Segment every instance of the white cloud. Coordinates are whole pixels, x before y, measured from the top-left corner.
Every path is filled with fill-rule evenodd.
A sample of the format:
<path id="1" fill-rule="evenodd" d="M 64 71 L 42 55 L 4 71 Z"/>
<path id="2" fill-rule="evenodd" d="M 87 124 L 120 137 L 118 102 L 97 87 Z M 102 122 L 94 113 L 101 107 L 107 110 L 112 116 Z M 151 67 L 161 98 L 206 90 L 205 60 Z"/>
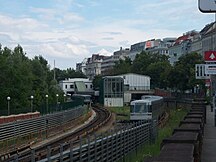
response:
<path id="1" fill-rule="evenodd" d="M 60 58 L 69 59 L 71 58 L 84 57 L 88 56 L 89 52 L 85 45 L 79 45 L 69 44 L 64 44 L 57 42 L 59 43 L 49 43 L 37 45 L 33 45 L 29 46 L 29 45 L 24 46 L 25 50 L 26 48 L 27 53 L 29 52 L 30 54 L 32 58 L 33 56 L 31 54 L 42 55 L 47 57 Z"/>
<path id="2" fill-rule="evenodd" d="M 3 15 L 0 15 L 0 21 L 1 31 L 20 32 L 18 31 L 31 31 L 40 30 L 48 27 L 47 25 L 37 21 L 37 20 L 28 17 L 24 18 L 15 18 Z"/>
<path id="3" fill-rule="evenodd" d="M 94 17 L 89 19 L 88 15 L 84 15 L 91 9 L 98 9 L 101 2 L 90 0 L 88 0 L 83 4 L 78 3 L 74 0 L 55 0 L 51 8 L 33 7 L 28 7 L 30 14 L 26 13 L 24 17 L 19 17 L 19 15 L 9 16 L 0 13 L 0 43 L 4 42 L 9 47 L 19 44 L 24 47 L 28 56 L 39 55 L 44 55 L 47 59 L 55 57 L 64 60 L 72 59 L 71 64 L 76 64 L 72 61 L 79 59 L 81 62 L 85 57 L 89 57 L 94 53 L 101 53 L 105 55 L 111 55 L 113 49 L 118 49 L 121 45 L 123 48 L 130 47 L 130 45 L 138 42 L 156 38 L 173 37 L 177 37 L 188 30 L 193 30 L 194 28 L 199 29 L 205 25 L 208 20 L 206 15 L 201 15 L 198 9 L 196 2 L 197 4 L 197 0 L 186 0 L 182 1 L 176 0 L 170 0 L 144 1 L 135 1 L 131 2 L 129 17 L 122 18 L 116 17 L 107 12 L 107 15 Z M 83 11 L 77 12 L 77 7 Z M 193 8 L 197 7 L 197 11 Z M 186 5 L 181 5 L 183 3 Z"/>
<path id="4" fill-rule="evenodd" d="M 64 18 L 65 21 L 83 21 L 84 19 L 84 18 L 74 13 L 68 13 L 66 14 L 65 14 L 63 18 Z"/>
<path id="5" fill-rule="evenodd" d="M 84 18 L 80 16 L 76 13 L 66 10 L 68 9 L 62 10 L 57 7 L 55 8 L 40 8 L 30 7 L 29 9 L 31 13 L 36 13 L 36 15 L 41 21 L 48 22 L 53 22 L 53 21 L 57 23 L 62 25 L 66 23 L 69 23 L 80 22 L 84 21 Z M 71 3 L 73 2 L 69 2 L 67 3 Z M 67 7 L 69 7 L 68 5 Z M 65 6 L 66 8 L 66 5 Z"/>

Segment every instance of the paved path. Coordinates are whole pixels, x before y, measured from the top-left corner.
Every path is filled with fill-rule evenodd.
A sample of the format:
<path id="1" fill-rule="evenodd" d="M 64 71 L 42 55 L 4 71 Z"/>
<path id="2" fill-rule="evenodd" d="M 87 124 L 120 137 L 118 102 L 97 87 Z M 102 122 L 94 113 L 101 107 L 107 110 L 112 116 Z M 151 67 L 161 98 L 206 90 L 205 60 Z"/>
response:
<path id="1" fill-rule="evenodd" d="M 210 106 L 207 106 L 206 115 L 206 122 L 204 130 L 204 136 L 202 149 L 202 153 L 201 162 L 216 162 L 216 128 L 214 124 L 214 112 L 211 112 L 211 110 Z"/>

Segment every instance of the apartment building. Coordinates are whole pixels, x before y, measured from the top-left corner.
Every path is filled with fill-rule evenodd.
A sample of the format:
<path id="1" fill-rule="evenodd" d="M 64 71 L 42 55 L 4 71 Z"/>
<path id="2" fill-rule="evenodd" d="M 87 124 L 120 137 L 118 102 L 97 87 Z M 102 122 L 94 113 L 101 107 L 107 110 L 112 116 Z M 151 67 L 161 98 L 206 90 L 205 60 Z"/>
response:
<path id="1" fill-rule="evenodd" d="M 109 56 L 104 58 L 101 64 L 101 75 L 108 75 L 110 74 L 110 70 L 112 70 L 115 65 L 115 63 L 119 61 L 120 59 L 124 60 L 126 56 L 127 57 L 128 57 L 130 50 L 129 48 L 123 49 L 121 46 L 120 50 L 114 52 L 113 55 Z"/>
<path id="2" fill-rule="evenodd" d="M 170 59 L 169 60 L 171 65 L 173 65 L 177 60 L 178 62 L 179 57 L 183 55 L 184 54 L 190 53 L 191 51 L 191 47 L 193 40 L 193 39 L 195 35 L 199 35 L 200 34 L 196 31 L 192 30 L 193 31 L 190 31 L 177 38 L 174 44 L 169 49 L 169 55 Z"/>

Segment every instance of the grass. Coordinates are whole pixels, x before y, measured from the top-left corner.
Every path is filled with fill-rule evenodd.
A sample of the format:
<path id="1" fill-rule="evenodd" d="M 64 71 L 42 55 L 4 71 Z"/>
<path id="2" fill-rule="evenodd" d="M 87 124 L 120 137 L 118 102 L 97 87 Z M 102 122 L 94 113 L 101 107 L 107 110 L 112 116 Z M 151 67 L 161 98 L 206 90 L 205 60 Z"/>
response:
<path id="1" fill-rule="evenodd" d="M 130 116 L 130 107 L 129 106 L 125 106 L 123 107 L 110 107 L 109 110 L 113 113 L 118 114 L 116 116 L 116 120 L 129 120 Z"/>
<path id="2" fill-rule="evenodd" d="M 178 126 L 180 122 L 187 113 L 187 110 L 185 109 L 177 109 L 169 111 L 170 115 L 169 119 L 164 128 L 159 128 L 158 131 L 158 135 L 156 140 L 154 144 L 144 144 L 138 147 L 137 148 L 136 150 L 130 153 L 124 157 L 124 161 L 123 159 L 118 162 L 122 162 L 120 161 L 128 162 L 143 162 L 143 159 L 154 156 L 159 155 L 160 151 L 160 145 L 163 139 L 167 137 L 171 136 L 173 129 Z"/>

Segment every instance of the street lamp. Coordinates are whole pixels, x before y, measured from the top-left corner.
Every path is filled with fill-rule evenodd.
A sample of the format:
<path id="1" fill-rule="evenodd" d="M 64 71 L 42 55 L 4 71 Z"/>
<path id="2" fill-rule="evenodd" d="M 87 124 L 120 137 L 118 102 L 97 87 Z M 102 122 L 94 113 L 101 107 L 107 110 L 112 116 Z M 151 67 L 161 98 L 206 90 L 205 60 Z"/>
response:
<path id="1" fill-rule="evenodd" d="M 8 112 L 8 117 L 10 114 L 10 101 L 11 99 L 8 95 L 7 100 Z"/>
<path id="2" fill-rule="evenodd" d="M 31 102 L 31 113 L 33 110 L 33 102 L 34 96 L 32 95 L 30 96 Z"/>
<path id="3" fill-rule="evenodd" d="M 66 96 L 68 95 L 64 94 L 63 97 L 64 95 L 64 103 L 66 100 Z"/>
<path id="4" fill-rule="evenodd" d="M 56 111 L 57 111 L 58 103 L 58 99 L 59 95 L 57 93 L 56 95 L 56 103 L 57 103 L 56 107 Z"/>
<path id="5" fill-rule="evenodd" d="M 46 99 L 46 105 L 47 115 L 48 113 L 48 94 L 45 95 Z"/>

